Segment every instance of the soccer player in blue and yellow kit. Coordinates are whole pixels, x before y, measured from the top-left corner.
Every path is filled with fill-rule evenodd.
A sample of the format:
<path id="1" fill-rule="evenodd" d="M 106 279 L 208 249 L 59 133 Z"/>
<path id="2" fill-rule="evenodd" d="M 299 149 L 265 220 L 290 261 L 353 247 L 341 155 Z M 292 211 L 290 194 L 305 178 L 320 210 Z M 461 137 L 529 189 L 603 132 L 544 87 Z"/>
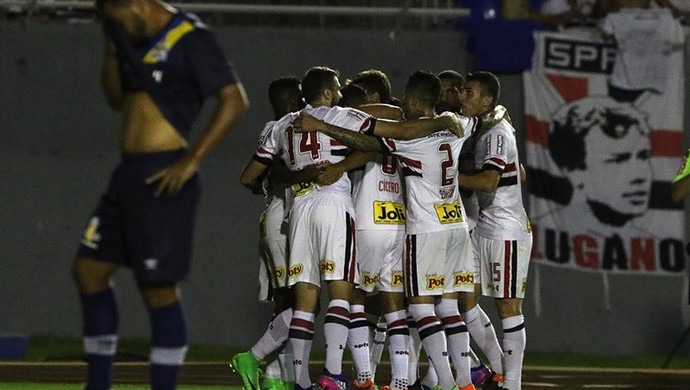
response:
<path id="1" fill-rule="evenodd" d="M 118 329 L 118 309 L 110 278 L 121 265 L 131 268 L 150 317 L 151 331 L 150 378 L 152 390 L 174 389 L 187 351 L 186 324 L 177 284 L 188 275 L 191 253 L 192 233 L 200 190 L 200 180 L 197 173 L 202 161 L 225 138 L 248 107 L 248 101 L 243 87 L 212 32 L 197 17 L 155 0 L 96 0 L 96 7 L 102 13 L 107 47 L 102 66 L 102 82 L 108 104 L 122 113 L 121 161 L 112 174 L 108 188 L 90 219 L 74 262 L 72 270 L 79 291 L 83 315 L 84 348 L 88 365 L 87 390 L 98 390 L 111 388 L 112 365 L 116 352 Z M 215 111 L 196 145 L 189 145 L 189 133 L 201 110 L 204 99 L 210 96 L 217 97 Z"/>

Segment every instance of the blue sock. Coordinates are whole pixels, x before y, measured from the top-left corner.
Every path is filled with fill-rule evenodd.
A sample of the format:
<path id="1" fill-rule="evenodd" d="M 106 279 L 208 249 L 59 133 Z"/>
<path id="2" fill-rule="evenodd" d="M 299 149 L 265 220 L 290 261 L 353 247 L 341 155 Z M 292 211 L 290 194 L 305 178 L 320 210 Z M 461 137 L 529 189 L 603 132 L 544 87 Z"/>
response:
<path id="1" fill-rule="evenodd" d="M 175 389 L 180 369 L 184 362 L 187 349 L 187 339 L 185 317 L 179 301 L 167 306 L 149 309 L 150 316 L 152 340 L 151 361 L 150 378 L 152 390 L 171 390 Z"/>
<path id="2" fill-rule="evenodd" d="M 86 388 L 90 390 L 97 390 L 110 389 L 112 378 L 112 364 L 116 353 L 118 324 L 119 320 L 117 303 L 112 288 L 90 294 L 80 294 L 80 298 L 83 316 L 83 327 L 84 349 L 88 366 L 87 373 L 87 383 Z"/>

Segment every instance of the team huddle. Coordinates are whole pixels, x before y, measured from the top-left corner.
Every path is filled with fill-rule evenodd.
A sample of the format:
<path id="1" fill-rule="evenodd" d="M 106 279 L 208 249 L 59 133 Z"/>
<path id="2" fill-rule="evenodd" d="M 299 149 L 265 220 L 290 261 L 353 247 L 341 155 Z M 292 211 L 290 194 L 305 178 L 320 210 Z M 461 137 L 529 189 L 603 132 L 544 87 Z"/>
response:
<path id="1" fill-rule="evenodd" d="M 514 131 L 504 107 L 497 105 L 500 92 L 499 80 L 489 72 L 473 72 L 465 77 L 451 70 L 435 74 L 419 70 L 409 77 L 402 100 L 392 98 L 389 78 L 379 70 L 362 71 L 341 87 L 338 71 L 325 67 L 309 68 L 302 80 L 290 76 L 274 80 L 268 90 L 275 117 L 262 130 L 256 152 L 241 174 L 241 182 L 255 193 L 265 195 L 266 207 L 260 218 L 261 244 L 260 299 L 275 301 L 274 316 L 265 333 L 250 350 L 233 356 L 231 366 L 242 378 L 245 389 L 287 388 L 341 390 L 375 388 L 375 373 L 386 339 L 392 373 L 382 388 L 395 390 L 412 389 L 520 389 L 526 336 L 521 304 L 524 297 L 532 242 L 530 225 L 522 204 L 521 183 L 525 176 L 518 157 Z M 325 364 L 322 374 L 314 382 L 308 370 L 322 287 L 327 291 L 328 301 L 324 316 Z M 504 339 L 500 345 L 490 319 L 478 304 L 481 295 L 493 297 L 501 322 Z M 354 377 L 351 381 L 342 368 L 343 354 L 347 348 L 354 364 Z M 422 346 L 430 365 L 425 375 L 418 377 L 418 364 Z M 488 362 L 481 361 L 470 347 L 470 335 Z M 380 319 L 374 332 L 367 317 Z M 264 359 L 267 363 L 263 373 L 258 367 Z"/>

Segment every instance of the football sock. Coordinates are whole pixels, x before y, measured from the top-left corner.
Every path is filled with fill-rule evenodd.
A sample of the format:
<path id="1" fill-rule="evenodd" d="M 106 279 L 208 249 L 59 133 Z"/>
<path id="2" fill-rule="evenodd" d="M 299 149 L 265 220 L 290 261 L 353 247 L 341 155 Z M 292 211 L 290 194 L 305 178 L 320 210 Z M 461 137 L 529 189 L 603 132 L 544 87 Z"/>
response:
<path id="1" fill-rule="evenodd" d="M 526 333 L 523 314 L 517 316 L 509 317 L 502 320 L 504 337 L 503 341 L 504 361 L 504 387 L 508 389 L 521 389 L 521 377 L 524 353 L 526 344 Z"/>
<path id="2" fill-rule="evenodd" d="M 364 309 L 364 305 L 357 304 L 355 305 L 350 305 L 350 327 L 347 342 L 353 362 L 357 376 L 356 379 L 360 383 L 372 378 L 369 350 L 369 326 Z"/>
<path id="3" fill-rule="evenodd" d="M 118 336 L 117 338 L 119 317 L 117 303 L 112 288 L 89 294 L 80 294 L 80 299 L 83 315 L 83 343 L 87 364 L 87 388 L 94 390 L 110 389 L 112 378 L 112 366 L 116 353 Z"/>
<path id="4" fill-rule="evenodd" d="M 458 305 L 456 299 L 443 298 L 436 306 L 436 312 L 441 320 L 447 338 L 448 348 L 452 361 L 456 371 L 456 376 L 455 380 L 459 387 L 463 387 L 471 383 L 469 354 L 470 346 L 469 334 L 465 323 L 459 313 Z"/>
<path id="5" fill-rule="evenodd" d="M 185 318 L 181 303 L 178 301 L 170 305 L 148 309 L 150 318 L 151 328 L 150 380 L 152 390 L 175 390 L 180 369 L 184 363 L 187 350 L 187 336 Z"/>
<path id="6" fill-rule="evenodd" d="M 455 386 L 455 381 L 453 377 L 448 356 L 448 351 L 446 339 L 442 325 L 435 313 L 433 304 L 410 304 L 408 309 L 415 320 L 421 341 L 429 360 L 433 362 L 438 378 L 438 385 L 445 389 L 450 389 Z"/>
<path id="7" fill-rule="evenodd" d="M 342 362 L 343 352 L 346 347 L 350 323 L 349 302 L 341 299 L 332 299 L 329 302 L 324 321 L 324 335 L 326 347 L 326 356 L 325 369 L 330 373 L 334 375 L 338 375 L 342 373 Z"/>
<path id="8" fill-rule="evenodd" d="M 310 388 L 312 384 L 309 373 L 310 354 L 314 335 L 314 322 L 315 314 L 307 312 L 295 310 L 290 324 L 289 335 L 289 341 L 293 356 L 293 365 L 296 384 L 303 388 Z"/>

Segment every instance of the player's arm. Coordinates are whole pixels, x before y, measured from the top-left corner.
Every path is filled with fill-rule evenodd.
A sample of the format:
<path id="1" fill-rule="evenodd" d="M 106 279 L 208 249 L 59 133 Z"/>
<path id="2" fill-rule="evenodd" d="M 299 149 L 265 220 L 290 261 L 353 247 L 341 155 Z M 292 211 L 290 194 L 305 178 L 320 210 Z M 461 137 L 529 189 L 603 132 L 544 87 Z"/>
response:
<path id="1" fill-rule="evenodd" d="M 244 168 L 240 175 L 240 181 L 242 185 L 251 190 L 253 194 L 258 195 L 263 194 L 261 182 L 267 173 L 268 166 L 254 159 L 252 159 Z"/>
<path id="2" fill-rule="evenodd" d="M 674 202 L 680 202 L 686 197 L 690 194 L 690 164 L 687 163 L 690 157 L 690 150 L 688 150 L 685 155 L 680 169 L 677 175 L 673 180 L 671 187 L 671 197 Z"/>
<path id="3" fill-rule="evenodd" d="M 466 189 L 485 192 L 495 192 L 498 186 L 501 174 L 498 170 L 492 169 L 484 169 L 472 174 L 459 174 L 459 186 Z"/>
<path id="4" fill-rule="evenodd" d="M 197 171 L 201 163 L 228 135 L 247 109 L 249 104 L 245 91 L 241 83 L 235 83 L 222 88 L 216 93 L 217 101 L 215 109 L 206 131 L 197 144 L 193 146 L 182 159 L 146 179 L 148 184 L 158 181 L 156 196 L 166 193 L 173 195 L 179 192 L 184 185 Z"/>
<path id="5" fill-rule="evenodd" d="M 314 182 L 323 171 L 326 166 L 331 165 L 327 161 L 318 165 L 311 165 L 296 171 L 292 171 L 282 164 L 275 164 L 271 169 L 269 173 L 269 180 L 272 186 L 286 186 L 298 183 L 307 183 Z"/>
<path id="6" fill-rule="evenodd" d="M 367 163 L 376 159 L 377 152 L 366 152 L 355 150 L 343 160 L 337 163 L 324 166 L 323 170 L 315 180 L 316 183 L 323 186 L 333 184 L 344 174 L 352 170 L 363 166 Z"/>
<path id="7" fill-rule="evenodd" d="M 374 104 L 368 104 L 360 106 L 357 109 L 377 118 L 389 119 L 391 120 L 400 121 L 404 119 L 404 114 L 401 108 L 393 105 L 380 103 L 376 103 Z"/>
<path id="8" fill-rule="evenodd" d="M 384 150 L 379 138 L 354 131 L 330 124 L 305 113 L 301 113 L 299 117 L 293 121 L 292 126 L 295 131 L 299 133 L 319 131 L 339 141 L 348 147 L 352 149 L 368 152 L 376 152 Z"/>
<path id="9" fill-rule="evenodd" d="M 101 84 L 103 89 L 109 106 L 118 112 L 122 107 L 124 98 L 121 85 L 116 47 L 112 40 L 106 38 L 105 43 L 105 51 L 101 69 Z"/>

